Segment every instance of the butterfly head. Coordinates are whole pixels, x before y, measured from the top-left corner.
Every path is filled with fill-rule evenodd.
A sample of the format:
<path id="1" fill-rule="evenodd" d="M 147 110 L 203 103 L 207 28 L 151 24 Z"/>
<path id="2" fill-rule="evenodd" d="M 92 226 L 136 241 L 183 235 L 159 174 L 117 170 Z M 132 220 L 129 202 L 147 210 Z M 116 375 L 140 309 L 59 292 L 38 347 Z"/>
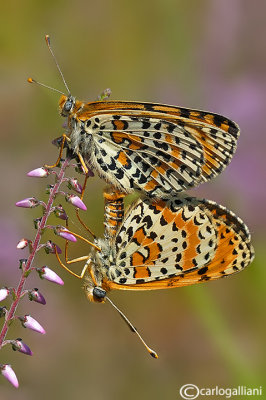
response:
<path id="1" fill-rule="evenodd" d="M 69 94 L 68 96 L 64 95 L 61 96 L 59 102 L 59 109 L 60 115 L 64 117 L 68 117 L 73 111 L 75 107 L 76 103 L 76 102 L 75 98 L 71 95 Z"/>
<path id="2" fill-rule="evenodd" d="M 88 286 L 84 285 L 85 293 L 88 299 L 93 302 L 103 303 L 105 302 L 106 292 L 102 287 L 94 286 L 96 287 L 91 288 L 91 287 L 87 285 Z"/>
<path id="3" fill-rule="evenodd" d="M 90 258 L 89 258 L 84 267 L 86 271 L 83 278 L 84 279 L 83 284 L 83 288 L 85 292 L 87 299 L 93 302 L 103 303 L 105 302 L 106 292 L 104 285 L 105 286 L 103 283 L 103 277 L 101 272 L 94 262 L 96 261 Z"/>

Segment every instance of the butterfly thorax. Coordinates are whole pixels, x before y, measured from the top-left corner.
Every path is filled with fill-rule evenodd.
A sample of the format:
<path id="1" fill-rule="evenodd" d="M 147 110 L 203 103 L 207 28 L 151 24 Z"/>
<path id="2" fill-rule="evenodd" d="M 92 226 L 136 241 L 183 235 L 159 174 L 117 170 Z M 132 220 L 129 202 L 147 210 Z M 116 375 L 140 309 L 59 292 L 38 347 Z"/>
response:
<path id="1" fill-rule="evenodd" d="M 94 252 L 94 256 L 92 258 L 93 261 L 97 266 L 102 275 L 103 279 L 107 277 L 109 278 L 110 269 L 111 270 L 115 269 L 116 263 L 115 265 L 116 256 L 116 252 L 115 247 L 110 245 L 108 241 L 104 239 L 98 239 L 96 244 L 101 248 L 101 252 Z"/>

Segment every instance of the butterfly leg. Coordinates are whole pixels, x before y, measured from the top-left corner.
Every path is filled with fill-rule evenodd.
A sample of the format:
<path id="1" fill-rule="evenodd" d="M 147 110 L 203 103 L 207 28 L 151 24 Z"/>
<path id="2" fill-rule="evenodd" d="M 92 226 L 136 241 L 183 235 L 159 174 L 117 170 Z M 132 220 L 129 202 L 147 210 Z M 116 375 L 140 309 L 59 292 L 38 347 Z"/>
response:
<path id="1" fill-rule="evenodd" d="M 89 170 L 88 167 L 87 167 L 83 157 L 79 151 L 77 151 L 76 154 L 78 158 L 83 169 L 84 174 L 88 174 Z"/>
<path id="2" fill-rule="evenodd" d="M 79 275 L 75 273 L 66 266 L 61 260 L 57 251 L 56 245 L 55 247 L 55 251 L 56 257 L 61 267 L 63 268 L 72 275 L 80 279 L 82 279 L 83 278 L 88 267 L 88 261 L 90 257 L 88 256 L 78 257 L 80 258 L 75 259 L 70 262 L 67 263 L 76 262 L 87 260 L 86 261 L 86 263 L 80 275 Z"/>
<path id="3" fill-rule="evenodd" d="M 56 162 L 52 165 L 44 165 L 45 168 L 54 168 L 58 166 L 61 160 L 63 151 L 65 146 L 66 142 L 70 142 L 70 138 L 65 134 L 63 134 L 61 138 L 62 138 L 62 142 L 61 140 L 59 155 Z"/>

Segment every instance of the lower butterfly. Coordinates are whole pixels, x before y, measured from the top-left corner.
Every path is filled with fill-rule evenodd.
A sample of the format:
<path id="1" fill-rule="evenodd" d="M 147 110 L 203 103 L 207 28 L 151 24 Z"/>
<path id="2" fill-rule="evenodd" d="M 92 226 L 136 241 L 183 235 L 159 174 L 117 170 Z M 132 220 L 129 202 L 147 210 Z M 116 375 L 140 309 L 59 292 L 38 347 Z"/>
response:
<path id="1" fill-rule="evenodd" d="M 254 253 L 248 228 L 241 219 L 232 212 L 212 201 L 182 195 L 166 201 L 152 201 L 148 199 L 139 199 L 128 209 L 124 216 L 123 201 L 124 195 L 111 190 L 105 192 L 105 233 L 103 239 L 95 239 L 93 249 L 89 255 L 81 258 L 87 261 L 80 277 L 84 278 L 84 289 L 89 301 L 103 302 L 107 299 L 111 302 L 106 293 L 112 289 L 125 290 L 148 290 L 180 287 L 222 278 L 240 271 L 249 265 L 253 259 Z M 144 343 L 151 355 L 156 354 Z M 68 268 L 59 260 L 63 268 Z"/>
<path id="2" fill-rule="evenodd" d="M 90 169 L 94 170 L 106 181 L 125 193 L 130 193 L 135 190 L 140 191 L 153 198 L 169 198 L 177 193 L 205 182 L 220 174 L 231 160 L 236 150 L 239 133 L 239 128 L 237 124 L 229 119 L 220 115 L 203 111 L 153 103 L 118 101 L 101 101 L 111 93 L 104 94 L 98 101 L 85 103 L 72 96 L 50 46 L 50 39 L 46 35 L 46 42 L 54 58 L 67 90 L 67 96 L 58 90 L 52 89 L 63 94 L 59 102 L 59 110 L 61 115 L 67 118 L 67 127 L 66 132 L 62 137 L 60 154 L 57 163 L 59 163 L 64 145 L 70 149 L 74 156 L 78 157 L 86 172 Z M 39 83 L 30 77 L 29 82 Z"/>

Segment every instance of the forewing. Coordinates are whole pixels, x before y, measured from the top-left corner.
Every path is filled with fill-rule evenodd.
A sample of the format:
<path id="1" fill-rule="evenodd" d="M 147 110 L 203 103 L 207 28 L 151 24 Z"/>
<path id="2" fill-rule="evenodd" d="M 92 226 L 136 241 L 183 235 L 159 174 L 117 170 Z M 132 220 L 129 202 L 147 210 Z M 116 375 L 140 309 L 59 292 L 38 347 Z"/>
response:
<path id="1" fill-rule="evenodd" d="M 110 102 L 103 102 L 99 103 L 89 103 L 82 111 L 82 115 L 78 117 L 84 121 L 91 120 L 87 129 L 92 135 L 94 139 L 96 155 L 94 160 L 104 171 L 112 171 L 116 178 L 123 187 L 133 187 L 145 192 L 152 196 L 160 197 L 169 196 L 206 181 L 219 174 L 229 163 L 236 149 L 236 145 L 239 129 L 235 123 L 222 116 L 200 111 L 148 103 Z"/>

